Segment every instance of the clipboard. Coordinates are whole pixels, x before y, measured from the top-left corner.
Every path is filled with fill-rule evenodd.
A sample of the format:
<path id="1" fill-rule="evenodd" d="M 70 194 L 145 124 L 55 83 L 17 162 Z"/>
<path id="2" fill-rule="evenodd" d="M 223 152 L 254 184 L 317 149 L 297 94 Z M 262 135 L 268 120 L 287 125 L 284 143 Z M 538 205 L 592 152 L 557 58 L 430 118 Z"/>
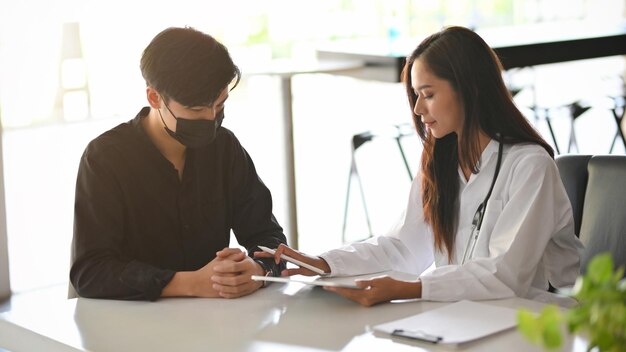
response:
<path id="1" fill-rule="evenodd" d="M 459 344 L 476 340 L 516 326 L 516 310 L 508 308 L 464 300 L 409 317 L 374 326 L 373 330 L 399 337 L 437 344 Z"/>

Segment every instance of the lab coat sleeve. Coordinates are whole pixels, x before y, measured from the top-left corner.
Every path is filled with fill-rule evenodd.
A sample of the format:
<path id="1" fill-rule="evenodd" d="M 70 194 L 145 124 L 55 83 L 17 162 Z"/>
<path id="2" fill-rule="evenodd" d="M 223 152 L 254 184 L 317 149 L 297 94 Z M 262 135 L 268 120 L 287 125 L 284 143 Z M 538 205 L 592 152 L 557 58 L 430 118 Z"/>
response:
<path id="1" fill-rule="evenodd" d="M 440 267 L 421 277 L 423 299 L 439 301 L 454 301 L 462 299 L 479 300 L 506 298 L 516 296 L 525 297 L 531 287 L 537 268 L 543 257 L 549 242 L 555 238 L 574 236 L 573 221 L 571 207 L 561 181 L 555 163 L 547 153 L 532 153 L 521 158 L 514 164 L 508 178 L 501 180 L 507 183 L 503 195 L 508 201 L 500 202 L 502 209 L 494 224 L 491 234 L 483 233 L 479 236 L 490 235 L 488 244 L 489 252 L 488 257 L 476 258 L 462 265 L 451 265 Z M 485 217 L 485 223 L 489 214 L 489 208 Z"/>
<path id="2" fill-rule="evenodd" d="M 365 274 L 391 270 L 419 275 L 434 262 L 432 232 L 429 226 L 424 222 L 421 199 L 420 182 L 419 176 L 414 179 L 411 187 L 408 204 L 404 213 L 396 224 L 386 235 L 375 237 L 363 242 L 359 242 L 323 253 L 321 257 L 329 264 L 332 276 L 344 276 Z"/>

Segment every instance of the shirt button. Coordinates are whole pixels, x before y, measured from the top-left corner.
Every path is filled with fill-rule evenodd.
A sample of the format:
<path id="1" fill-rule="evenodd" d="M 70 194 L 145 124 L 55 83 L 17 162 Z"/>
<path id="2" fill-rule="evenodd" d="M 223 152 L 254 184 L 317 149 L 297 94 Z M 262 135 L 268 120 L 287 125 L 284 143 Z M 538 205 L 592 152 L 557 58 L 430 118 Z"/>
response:
<path id="1" fill-rule="evenodd" d="M 184 229 L 188 230 L 190 226 L 188 224 L 184 224 L 184 227 L 183 225 Z"/>

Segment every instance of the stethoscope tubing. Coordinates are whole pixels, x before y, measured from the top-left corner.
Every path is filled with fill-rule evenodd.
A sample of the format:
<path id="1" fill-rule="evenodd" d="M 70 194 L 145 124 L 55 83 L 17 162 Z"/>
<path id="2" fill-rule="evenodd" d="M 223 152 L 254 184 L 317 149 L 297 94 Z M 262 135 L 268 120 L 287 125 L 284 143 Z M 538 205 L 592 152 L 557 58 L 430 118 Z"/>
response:
<path id="1" fill-rule="evenodd" d="M 500 137 L 498 151 L 497 162 L 493 178 L 488 192 L 485 198 L 476 211 L 473 218 L 472 227 L 464 253 L 461 264 L 462 266 L 466 261 L 472 257 L 478 240 L 487 204 L 490 198 L 501 167 L 503 148 L 502 138 Z M 468 257 L 468 249 L 469 250 L 469 256 Z"/>

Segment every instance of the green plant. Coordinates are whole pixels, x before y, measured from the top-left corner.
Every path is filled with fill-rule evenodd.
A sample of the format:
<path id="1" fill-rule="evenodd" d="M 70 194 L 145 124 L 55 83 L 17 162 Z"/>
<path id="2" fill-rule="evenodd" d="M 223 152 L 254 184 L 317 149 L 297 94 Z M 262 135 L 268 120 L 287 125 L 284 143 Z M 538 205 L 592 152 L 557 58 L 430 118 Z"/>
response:
<path id="1" fill-rule="evenodd" d="M 518 313 L 518 328 L 523 335 L 533 343 L 539 344 L 548 349 L 560 348 L 562 342 L 561 329 L 561 324 L 565 322 L 570 333 L 583 333 L 589 340 L 588 351 L 597 347 L 599 351 L 626 351 L 626 281 L 622 280 L 624 272 L 623 266 L 613 271 L 613 261 L 610 254 L 600 254 L 593 258 L 585 275 L 578 278 L 572 293 L 573 297 L 578 300 L 579 305 L 564 313 L 557 307 L 553 305 L 546 306 L 538 316 L 522 308 Z"/>

